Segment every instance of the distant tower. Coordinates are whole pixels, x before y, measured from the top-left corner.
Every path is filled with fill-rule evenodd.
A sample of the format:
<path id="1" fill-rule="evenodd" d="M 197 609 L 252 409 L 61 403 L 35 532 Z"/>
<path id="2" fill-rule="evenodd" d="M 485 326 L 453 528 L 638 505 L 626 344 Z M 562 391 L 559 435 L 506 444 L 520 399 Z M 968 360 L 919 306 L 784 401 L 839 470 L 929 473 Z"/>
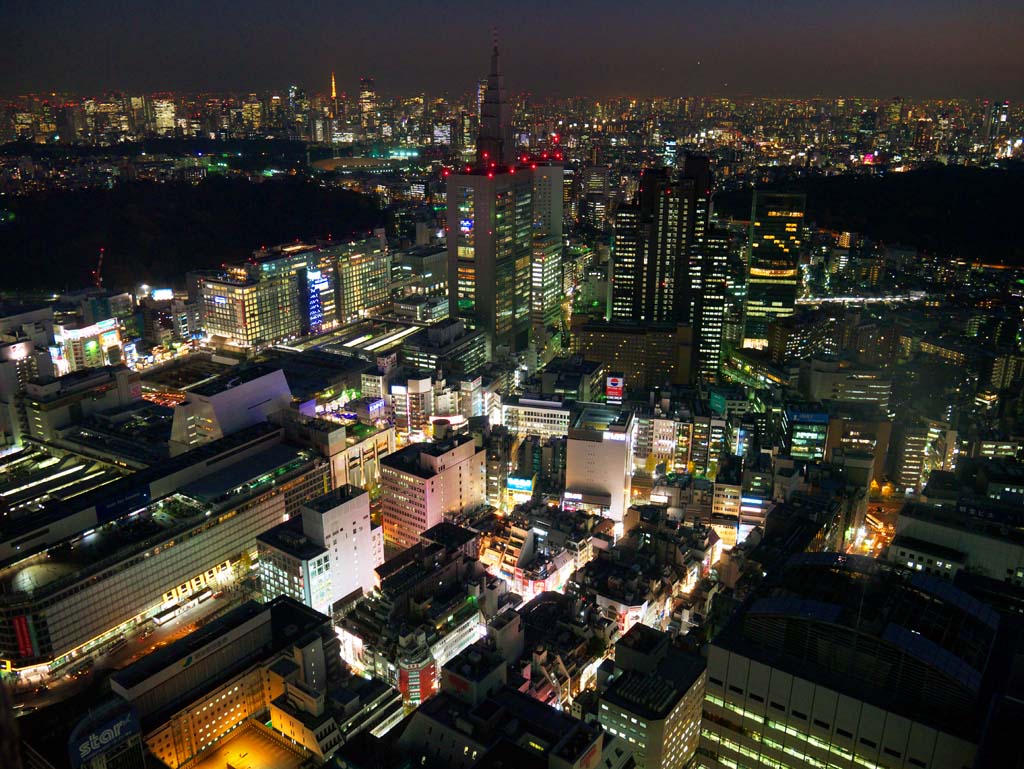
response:
<path id="1" fill-rule="evenodd" d="M 480 127 L 477 144 L 477 164 L 486 165 L 492 162 L 509 166 L 515 162 L 515 147 L 512 137 L 512 116 L 511 107 L 505 97 L 503 78 L 500 74 L 498 44 L 495 36 L 491 60 L 491 66 L 487 81 L 487 87 L 481 110 Z"/>
<path id="2" fill-rule="evenodd" d="M 331 77 L 331 90 L 332 110 L 331 119 L 337 117 L 338 113 L 338 106 L 335 74 L 332 70 Z"/>
<path id="3" fill-rule="evenodd" d="M 361 77 L 360 82 L 359 109 L 360 113 L 360 124 L 365 136 L 371 135 L 376 131 L 377 109 L 377 102 L 374 79 L 370 77 Z"/>
<path id="4" fill-rule="evenodd" d="M 545 168 L 535 181 L 535 173 L 542 169 L 515 165 L 515 152 L 511 130 L 511 107 L 505 100 L 495 44 L 477 141 L 477 166 L 448 176 L 447 189 L 449 291 L 452 317 L 459 317 L 471 328 L 485 330 L 489 356 L 497 355 L 501 349 L 518 354 L 530 344 L 534 268 L 538 269 L 541 305 L 534 315 L 546 322 L 545 312 L 554 273 L 560 269 L 561 217 L 535 207 L 534 195 L 550 206 L 560 205 L 561 168 Z M 544 240 L 535 244 L 535 232 Z"/>

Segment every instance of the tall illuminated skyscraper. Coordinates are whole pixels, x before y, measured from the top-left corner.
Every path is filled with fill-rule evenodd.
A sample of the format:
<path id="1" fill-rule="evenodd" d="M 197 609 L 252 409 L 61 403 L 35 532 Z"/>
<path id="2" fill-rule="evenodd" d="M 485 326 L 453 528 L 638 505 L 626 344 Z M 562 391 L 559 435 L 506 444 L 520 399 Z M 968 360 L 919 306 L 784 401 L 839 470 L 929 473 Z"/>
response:
<path id="1" fill-rule="evenodd" d="M 793 314 L 799 285 L 799 259 L 801 247 L 801 232 L 805 208 L 805 196 L 801 194 L 784 194 L 754 191 L 747 257 L 748 264 L 743 344 L 746 348 L 764 349 L 767 345 L 767 329 L 771 321 Z"/>
<path id="2" fill-rule="evenodd" d="M 535 222 L 533 168 L 516 166 L 511 127 L 511 106 L 506 102 L 498 60 L 498 48 L 494 46 L 477 145 L 477 162 L 462 173 L 450 174 L 447 184 L 449 291 L 452 315 L 463 318 L 469 327 L 483 329 L 487 336 L 489 357 L 500 347 L 516 353 L 529 345 Z"/>
<path id="3" fill-rule="evenodd" d="M 518 352 L 529 344 L 529 317 L 531 302 L 531 268 L 533 253 L 533 188 L 529 171 L 498 165 L 491 169 L 477 167 L 464 173 L 449 175 L 447 187 L 449 273 L 449 293 L 452 315 L 464 318 L 470 327 L 485 329 L 490 355 L 500 346 Z"/>
<path id="4" fill-rule="evenodd" d="M 711 189 L 711 177 L 707 158 L 693 156 L 687 159 L 683 172 L 677 175 L 669 169 L 651 169 L 643 173 L 635 206 L 620 206 L 616 214 L 613 257 L 612 320 L 652 322 L 685 323 L 696 327 L 700 319 L 700 302 L 704 270 L 704 244 L 708 218 Z"/>
<path id="5" fill-rule="evenodd" d="M 360 82 L 359 107 L 360 125 L 364 135 L 371 135 L 375 133 L 376 129 L 377 107 L 377 99 L 373 77 L 361 77 Z"/>
<path id="6" fill-rule="evenodd" d="M 158 99 L 153 101 L 153 110 L 155 118 L 155 125 L 156 133 L 160 135 L 170 135 L 175 131 L 176 121 L 176 105 L 171 99 Z"/>
<path id="7" fill-rule="evenodd" d="M 699 378 L 706 380 L 715 380 L 720 366 L 726 307 L 726 296 L 728 288 L 728 267 L 729 239 L 727 233 L 721 230 L 709 230 L 705 236 L 702 257 L 702 271 L 700 293 L 700 300 L 697 306 L 698 317 L 696 338 L 698 347 L 697 364 Z"/>

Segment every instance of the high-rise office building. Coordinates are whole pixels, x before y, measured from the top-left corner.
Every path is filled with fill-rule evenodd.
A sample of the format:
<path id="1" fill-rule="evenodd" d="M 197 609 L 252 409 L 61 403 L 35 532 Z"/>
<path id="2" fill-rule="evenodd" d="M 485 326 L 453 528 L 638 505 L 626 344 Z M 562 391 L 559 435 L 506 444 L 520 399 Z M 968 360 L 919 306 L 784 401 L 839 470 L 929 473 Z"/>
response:
<path id="1" fill-rule="evenodd" d="M 1010 132 L 1010 102 L 1003 100 L 996 100 L 992 102 L 986 102 L 985 107 L 983 131 L 983 135 L 986 140 L 995 140 L 1008 137 Z"/>
<path id="2" fill-rule="evenodd" d="M 169 135 L 174 132 L 176 124 L 176 106 L 173 101 L 166 99 L 153 100 L 153 109 L 156 133 L 160 135 Z"/>
<path id="3" fill-rule="evenodd" d="M 583 171 L 583 190 L 584 214 L 588 224 L 598 229 L 604 229 L 607 223 L 608 209 L 610 194 L 610 180 L 609 175 L 610 169 L 606 165 L 587 166 Z"/>
<path id="4" fill-rule="evenodd" d="M 627 740 L 635 745 L 634 759 L 637 769 L 678 769 L 690 765 L 698 744 L 701 710 L 705 692 L 705 663 L 699 655 L 688 654 L 671 645 L 668 635 L 638 622 L 615 645 L 615 677 L 601 695 L 597 720 L 613 735 Z"/>
<path id="5" fill-rule="evenodd" d="M 249 347 L 268 345 L 300 334 L 302 327 L 302 313 L 299 306 L 300 296 L 294 276 L 288 273 L 262 278 L 256 265 L 230 267 L 222 275 L 202 277 L 200 286 L 202 315 L 207 335 L 222 338 L 228 346 Z"/>
<path id="6" fill-rule="evenodd" d="M 754 191 L 747 257 L 748 264 L 743 346 L 749 348 L 764 349 L 767 345 L 769 324 L 773 321 L 793 314 L 799 285 L 799 259 L 801 247 L 801 235 L 805 206 L 805 196 L 801 194 L 786 194 Z"/>
<path id="7" fill-rule="evenodd" d="M 534 233 L 538 237 L 554 236 L 560 241 L 563 233 L 563 184 L 564 170 L 560 161 L 544 161 L 530 165 L 533 185 Z"/>
<path id="8" fill-rule="evenodd" d="M 531 273 L 531 321 L 534 337 L 537 337 L 539 329 L 560 325 L 562 290 L 562 244 L 559 238 L 553 235 L 535 237 L 533 241 L 533 255 Z"/>
<path id="9" fill-rule="evenodd" d="M 490 356 L 499 346 L 515 352 L 524 349 L 529 343 L 529 319 L 531 295 L 531 267 L 533 256 L 533 194 L 530 173 L 506 167 L 500 170 L 478 168 L 468 172 L 449 176 L 447 188 L 450 315 L 464 318 L 470 327 L 486 331 Z"/>
<path id="10" fill-rule="evenodd" d="M 377 131 L 377 97 L 373 77 L 361 77 L 360 82 L 359 105 L 360 126 L 364 136 L 371 136 Z"/>
<path id="11" fill-rule="evenodd" d="M 701 379 L 712 380 L 716 379 L 721 360 L 728 286 L 728 271 L 729 237 L 723 230 L 709 230 L 706 236 L 702 262 L 702 272 L 697 321 L 697 359 L 698 373 Z"/>
<path id="12" fill-rule="evenodd" d="M 338 255 L 335 269 L 337 293 L 336 298 L 337 315 L 340 322 L 345 323 L 354 320 L 372 310 L 384 307 L 390 300 L 391 256 L 383 250 L 380 238 L 373 237 L 333 247 L 330 251 Z"/>
<path id="13" fill-rule="evenodd" d="M 533 184 L 533 255 L 531 269 L 531 321 L 535 340 L 544 328 L 559 325 L 561 310 L 563 208 L 563 169 L 560 163 L 543 163 L 530 168 Z"/>
<path id="14" fill-rule="evenodd" d="M 704 281 L 704 251 L 711 190 L 711 177 L 707 158 L 692 156 L 687 159 L 683 172 L 677 175 L 668 169 L 652 169 L 644 172 L 635 204 L 618 208 L 615 219 L 611 320 L 633 320 L 647 322 L 682 322 L 696 326 L 700 319 L 700 297 Z"/>
<path id="15" fill-rule="evenodd" d="M 595 404 L 586 404 L 569 428 L 566 455 L 566 476 L 563 505 L 602 515 L 615 522 L 617 531 L 621 534 L 624 515 L 629 506 L 632 484 L 632 457 L 637 425 L 631 410 Z"/>
<path id="16" fill-rule="evenodd" d="M 477 164 L 463 173 L 449 175 L 447 184 L 449 293 L 452 317 L 462 317 L 471 328 L 482 328 L 487 335 L 489 356 L 500 347 L 516 353 L 528 347 L 530 336 L 531 280 L 535 215 L 533 174 L 531 167 L 516 167 L 511 128 L 511 108 L 505 99 L 495 46 L 492 60 L 477 146 Z"/>

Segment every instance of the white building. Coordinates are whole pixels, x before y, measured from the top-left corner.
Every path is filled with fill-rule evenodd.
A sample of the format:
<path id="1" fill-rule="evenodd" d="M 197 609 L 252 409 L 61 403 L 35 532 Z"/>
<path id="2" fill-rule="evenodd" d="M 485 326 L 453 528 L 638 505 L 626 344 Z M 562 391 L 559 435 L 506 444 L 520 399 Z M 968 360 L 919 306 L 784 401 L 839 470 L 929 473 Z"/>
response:
<path id="1" fill-rule="evenodd" d="M 545 440 L 551 436 L 564 437 L 568 434 L 572 411 L 570 407 L 558 400 L 544 400 L 537 398 L 511 397 L 504 400 L 501 407 L 501 422 L 515 436 L 536 435 Z"/>
<path id="2" fill-rule="evenodd" d="M 169 444 L 171 455 L 175 456 L 196 447 L 224 437 L 244 428 L 263 421 L 271 414 L 288 407 L 293 399 L 283 371 L 266 366 L 257 365 L 223 375 L 200 385 L 190 391 L 186 400 L 175 407 Z"/>
<path id="3" fill-rule="evenodd" d="M 300 516 L 279 525 L 257 538 L 262 592 L 268 598 L 284 593 L 329 616 L 335 603 L 357 593 L 367 593 L 376 585 L 375 568 L 383 562 L 383 530 L 370 522 L 369 495 L 358 487 L 346 485 L 303 504 Z"/>
<path id="4" fill-rule="evenodd" d="M 303 532 L 313 541 L 327 549 L 329 556 L 333 603 L 359 590 L 369 592 L 375 585 L 375 568 L 384 561 L 376 561 L 373 528 L 370 518 L 369 494 L 356 486 L 347 485 L 306 503 L 301 512 Z"/>
<path id="5" fill-rule="evenodd" d="M 381 464 L 384 536 L 388 545 L 403 549 L 418 543 L 423 532 L 443 521 L 446 515 L 456 515 L 484 504 L 486 497 L 486 450 L 477 447 L 470 436 L 458 436 L 449 441 L 437 444 L 425 443 L 413 444 L 382 459 Z"/>
<path id="6" fill-rule="evenodd" d="M 619 530 L 630 501 L 632 478 L 633 448 L 636 424 L 631 411 L 597 404 L 586 404 L 568 431 L 566 455 L 566 486 L 563 499 L 567 507 L 587 509 L 612 519 Z"/>

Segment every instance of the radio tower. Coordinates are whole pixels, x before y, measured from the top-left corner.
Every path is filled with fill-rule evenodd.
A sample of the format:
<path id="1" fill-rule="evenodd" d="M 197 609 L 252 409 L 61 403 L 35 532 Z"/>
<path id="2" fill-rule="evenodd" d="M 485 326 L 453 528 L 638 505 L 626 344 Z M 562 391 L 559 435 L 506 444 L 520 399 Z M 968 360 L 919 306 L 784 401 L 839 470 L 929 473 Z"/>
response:
<path id="1" fill-rule="evenodd" d="M 337 91 L 336 88 L 335 74 L 332 70 L 331 77 L 331 89 L 332 111 L 331 117 L 332 119 L 336 117 L 338 113 Z"/>

